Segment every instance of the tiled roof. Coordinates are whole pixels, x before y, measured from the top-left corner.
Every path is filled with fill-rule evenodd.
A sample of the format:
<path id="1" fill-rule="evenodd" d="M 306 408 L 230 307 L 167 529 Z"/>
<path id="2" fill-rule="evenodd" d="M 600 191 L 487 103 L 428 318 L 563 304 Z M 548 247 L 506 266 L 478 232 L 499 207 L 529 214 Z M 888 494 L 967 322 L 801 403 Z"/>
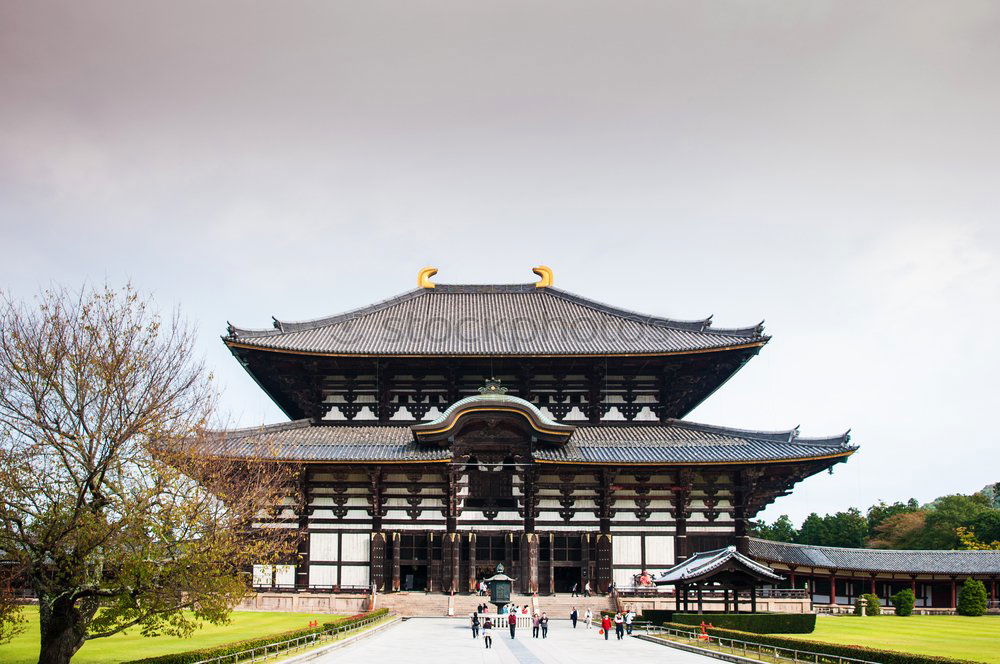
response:
<path id="1" fill-rule="evenodd" d="M 819 458 L 848 454 L 857 448 L 849 445 L 849 434 L 828 438 L 806 438 L 798 436 L 797 429 L 780 432 L 763 432 L 734 429 L 679 420 L 668 420 L 665 424 L 623 427 L 579 427 L 564 447 L 536 451 L 535 458 L 543 461 L 609 463 L 717 463 L 747 461 L 776 461 L 788 459 Z"/>
<path id="2" fill-rule="evenodd" d="M 812 567 L 847 571 L 952 574 L 1000 574 L 1000 551 L 952 550 L 896 550 L 829 547 L 794 544 L 751 538 L 749 544 L 749 552 L 756 559 L 771 562 L 779 562 L 801 567 Z"/>
<path id="3" fill-rule="evenodd" d="M 779 581 L 784 578 L 767 567 L 739 553 L 733 545 L 726 548 L 698 553 L 671 568 L 653 581 L 658 585 L 662 585 L 688 581 L 704 580 L 711 578 L 713 572 L 723 566 L 732 563 L 753 575 L 774 581 Z"/>
<path id="4" fill-rule="evenodd" d="M 766 343 L 762 325 L 737 329 L 713 329 L 711 318 L 695 321 L 680 321 L 646 315 L 612 307 L 552 287 L 537 288 L 532 284 L 484 286 L 443 284 L 431 289 L 417 289 L 379 303 L 326 318 L 302 322 L 275 321 L 273 329 L 253 330 L 230 326 L 224 341 L 256 348 L 301 352 L 352 355 L 582 355 L 681 353 Z"/>
<path id="5" fill-rule="evenodd" d="M 848 435 L 822 439 L 800 438 L 795 430 L 777 433 L 753 432 L 673 420 L 663 424 L 648 424 L 625 426 L 581 426 L 574 431 L 568 443 L 561 446 L 539 444 L 533 455 L 538 461 L 659 464 L 712 462 L 721 463 L 746 463 L 831 457 L 848 455 L 856 448 L 850 445 Z M 452 458 L 449 449 L 415 443 L 411 430 L 404 426 L 355 426 L 315 425 L 306 419 L 283 424 L 233 431 L 213 437 L 203 448 L 205 452 L 224 457 L 260 457 L 302 461 L 443 461 Z"/>

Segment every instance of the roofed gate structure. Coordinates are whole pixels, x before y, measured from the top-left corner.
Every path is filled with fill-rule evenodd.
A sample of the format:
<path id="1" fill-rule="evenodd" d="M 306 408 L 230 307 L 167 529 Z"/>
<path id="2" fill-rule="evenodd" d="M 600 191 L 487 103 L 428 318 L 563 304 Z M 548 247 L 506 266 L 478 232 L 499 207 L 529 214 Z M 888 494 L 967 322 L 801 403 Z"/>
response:
<path id="1" fill-rule="evenodd" d="M 759 352 L 768 340 L 761 325 L 723 330 L 706 320 L 680 321 L 629 312 L 555 289 L 548 268 L 536 268 L 538 283 L 507 285 L 447 285 L 430 282 L 434 269 L 421 270 L 417 289 L 368 307 L 308 322 L 275 321 L 271 329 L 253 330 L 230 326 L 223 340 L 251 376 L 288 416 L 289 422 L 226 433 L 203 451 L 220 459 L 273 458 L 298 468 L 300 478 L 273 524 L 300 530 L 299 554 L 287 566 L 255 576 L 258 587 L 331 590 L 373 586 L 381 590 L 470 591 L 501 562 L 523 592 L 553 593 L 590 582 L 595 591 L 629 584 L 643 569 L 664 570 L 694 553 L 732 545 L 748 553 L 747 520 L 801 480 L 844 460 L 855 451 L 846 434 L 806 439 L 796 431 L 760 432 L 696 423 L 682 419 Z"/>

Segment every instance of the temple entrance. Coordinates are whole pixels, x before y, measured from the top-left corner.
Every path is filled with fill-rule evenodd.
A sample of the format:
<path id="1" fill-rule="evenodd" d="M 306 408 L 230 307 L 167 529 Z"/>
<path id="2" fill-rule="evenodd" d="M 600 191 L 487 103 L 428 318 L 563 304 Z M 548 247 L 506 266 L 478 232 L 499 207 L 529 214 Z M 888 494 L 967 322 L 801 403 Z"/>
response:
<path id="1" fill-rule="evenodd" d="M 557 593 L 568 593 L 572 591 L 574 585 L 577 585 L 577 590 L 582 592 L 583 583 L 582 579 L 581 568 L 576 566 L 569 566 L 565 567 L 555 567 L 553 571 L 554 575 L 554 591 Z"/>
<path id="2" fill-rule="evenodd" d="M 428 572 L 427 565 L 401 565 L 400 570 L 400 590 L 409 591 L 421 591 L 427 589 L 427 582 Z"/>

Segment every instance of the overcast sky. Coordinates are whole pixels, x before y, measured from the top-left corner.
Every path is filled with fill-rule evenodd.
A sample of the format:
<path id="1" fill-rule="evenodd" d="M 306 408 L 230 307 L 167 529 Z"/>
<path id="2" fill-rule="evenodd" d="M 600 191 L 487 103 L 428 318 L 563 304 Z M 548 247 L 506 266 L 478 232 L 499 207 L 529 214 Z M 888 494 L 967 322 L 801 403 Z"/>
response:
<path id="1" fill-rule="evenodd" d="M 241 425 L 283 419 L 219 341 L 227 320 L 250 327 L 335 313 L 409 290 L 423 265 L 438 266 L 440 283 L 532 282 L 531 265 L 550 265 L 558 287 L 629 309 L 687 319 L 713 314 L 719 327 L 765 322 L 773 341 L 689 419 L 746 428 L 783 429 L 799 424 L 804 435 L 837 434 L 850 427 L 861 451 L 833 472 L 809 479 L 765 513 L 792 515 L 973 490 L 1000 480 L 996 338 L 1000 333 L 1000 4 L 993 2 L 581 2 L 333 2 L 297 3 L 53 2 L 1 0 L 0 10 L 0 286 L 23 298 L 49 283 L 132 282 L 166 308 L 178 304 L 199 329 L 201 349 L 224 390 L 224 405 Z"/>

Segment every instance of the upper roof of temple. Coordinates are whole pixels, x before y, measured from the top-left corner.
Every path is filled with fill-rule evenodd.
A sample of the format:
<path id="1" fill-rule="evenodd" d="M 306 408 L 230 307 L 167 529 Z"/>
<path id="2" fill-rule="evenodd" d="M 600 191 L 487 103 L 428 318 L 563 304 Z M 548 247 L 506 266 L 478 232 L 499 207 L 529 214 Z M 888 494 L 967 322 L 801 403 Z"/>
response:
<path id="1" fill-rule="evenodd" d="M 502 285 L 450 285 L 430 283 L 422 272 L 419 288 L 378 303 L 324 318 L 299 322 L 275 320 L 272 329 L 248 329 L 229 325 L 224 341 L 231 347 L 322 355 L 377 356 L 566 356 L 621 355 L 669 355 L 762 346 L 770 338 L 763 333 L 763 324 L 741 328 L 713 328 L 711 317 L 693 321 L 681 321 L 633 312 L 601 303 L 551 287 L 551 275 L 537 283 Z"/>

